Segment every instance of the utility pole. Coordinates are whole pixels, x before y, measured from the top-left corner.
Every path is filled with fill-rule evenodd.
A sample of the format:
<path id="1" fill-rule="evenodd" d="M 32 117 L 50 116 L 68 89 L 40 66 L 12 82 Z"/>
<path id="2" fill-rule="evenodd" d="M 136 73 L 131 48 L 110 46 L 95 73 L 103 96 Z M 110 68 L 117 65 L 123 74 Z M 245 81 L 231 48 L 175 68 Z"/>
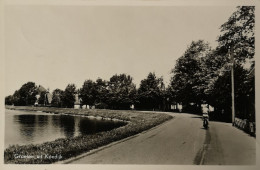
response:
<path id="1" fill-rule="evenodd" d="M 231 85 L 232 93 L 231 91 L 232 99 L 232 124 L 234 127 L 235 123 L 235 100 L 234 85 L 234 67 L 235 63 L 234 58 L 233 49 L 232 46 L 229 50 L 229 53 L 231 61 Z"/>

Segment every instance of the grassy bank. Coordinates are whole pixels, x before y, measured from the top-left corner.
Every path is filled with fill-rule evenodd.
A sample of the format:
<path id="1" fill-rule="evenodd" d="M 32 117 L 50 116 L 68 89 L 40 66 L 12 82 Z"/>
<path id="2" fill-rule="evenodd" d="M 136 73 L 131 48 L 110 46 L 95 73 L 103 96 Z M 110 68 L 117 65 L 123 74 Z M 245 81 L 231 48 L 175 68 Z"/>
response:
<path id="1" fill-rule="evenodd" d="M 102 110 L 86 110 L 81 109 L 79 110 L 63 108 L 30 107 L 15 107 L 7 106 L 6 109 L 11 109 L 33 111 L 37 111 L 48 112 L 58 114 L 67 114 L 76 115 L 91 116 L 107 118 L 114 119 L 119 119 L 124 121 L 128 121 L 127 125 L 105 132 L 101 132 L 91 135 L 78 136 L 73 138 L 61 138 L 51 142 L 47 142 L 40 144 L 20 145 L 13 145 L 4 150 L 4 159 L 5 163 L 10 164 L 47 164 L 67 159 L 107 144 L 136 134 L 160 124 L 172 118 L 171 116 L 164 114 L 149 112 L 128 111 Z"/>

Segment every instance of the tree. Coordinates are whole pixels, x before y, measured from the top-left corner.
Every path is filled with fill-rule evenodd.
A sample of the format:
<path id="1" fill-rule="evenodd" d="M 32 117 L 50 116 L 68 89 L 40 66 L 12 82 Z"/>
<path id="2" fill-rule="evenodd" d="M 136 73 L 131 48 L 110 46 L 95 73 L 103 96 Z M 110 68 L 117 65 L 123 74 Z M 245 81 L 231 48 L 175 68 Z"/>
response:
<path id="1" fill-rule="evenodd" d="M 38 104 L 44 105 L 45 100 L 46 96 L 46 91 L 41 91 L 40 94 L 39 101 L 38 99 Z"/>
<path id="2" fill-rule="evenodd" d="M 215 107 L 216 113 L 222 113 L 221 115 L 219 114 L 216 116 L 223 116 L 217 118 L 227 121 L 231 121 L 231 76 L 230 71 L 227 71 L 218 77 L 213 86 L 213 88 L 210 95 L 215 100 L 212 100 L 211 105 Z M 235 84 L 235 95 L 236 103 L 235 101 L 236 107 L 236 116 L 242 118 L 246 118 L 245 114 L 248 113 L 248 98 L 249 94 L 254 95 L 252 88 L 254 88 L 254 80 L 252 80 L 252 77 L 248 76 L 249 72 L 246 70 L 240 65 L 236 65 L 235 69 L 236 71 L 234 76 Z"/>
<path id="3" fill-rule="evenodd" d="M 147 78 L 142 80 L 140 84 L 140 86 L 138 90 L 138 100 L 137 107 L 141 108 L 142 109 L 150 109 L 154 110 L 156 109 L 160 109 L 163 99 L 163 91 L 165 87 L 163 82 L 163 78 L 157 78 L 155 74 L 150 72 L 147 77 Z"/>
<path id="4" fill-rule="evenodd" d="M 23 84 L 21 88 L 19 90 L 15 91 L 14 96 L 13 94 L 14 100 L 14 104 L 17 105 L 23 105 L 21 106 L 29 105 L 33 105 L 35 103 L 36 99 L 37 90 L 35 89 L 37 88 L 34 82 L 28 82 L 24 84 Z"/>
<path id="5" fill-rule="evenodd" d="M 208 82 L 209 76 L 208 78 L 209 69 L 207 66 L 207 59 L 212 52 L 209 44 L 204 42 L 202 39 L 198 41 L 193 41 L 188 47 L 183 56 L 178 59 L 174 69 L 172 71 L 173 76 L 171 78 L 170 86 L 172 97 L 176 102 L 180 102 L 185 104 L 194 103 L 199 105 L 206 99 L 205 92 L 207 88 Z"/>
<path id="6" fill-rule="evenodd" d="M 51 102 L 52 106 L 58 107 L 62 107 L 63 105 L 62 101 L 64 101 L 63 97 L 64 99 L 64 91 L 60 89 L 56 88 L 58 89 L 55 89 L 52 93 L 52 100 Z"/>
<path id="7" fill-rule="evenodd" d="M 20 95 L 18 90 L 16 90 L 13 95 L 13 102 L 15 106 L 19 106 L 22 105 L 20 98 Z"/>
<path id="8" fill-rule="evenodd" d="M 72 108 L 74 105 L 75 100 L 76 88 L 75 84 L 68 84 L 64 92 L 63 99 L 62 97 L 62 102 L 65 107 Z"/>
<path id="9" fill-rule="evenodd" d="M 105 108 L 109 107 L 107 105 L 108 96 L 107 98 L 108 94 L 108 82 L 104 80 L 103 80 L 100 78 L 99 77 L 96 81 L 95 85 L 96 93 L 96 97 L 95 104 L 97 108 Z"/>
<path id="10" fill-rule="evenodd" d="M 251 64 L 250 69 L 253 73 L 254 71 L 255 38 L 254 36 L 255 24 L 255 7 L 251 6 L 239 6 L 235 12 L 231 16 L 225 24 L 221 25 L 221 30 L 222 34 L 218 38 L 218 42 L 219 44 L 215 51 L 215 56 L 219 56 L 213 62 L 223 63 L 218 65 L 218 68 L 215 73 L 215 77 L 210 83 L 208 91 L 211 97 L 210 103 L 216 108 L 214 109 L 224 114 L 218 114 L 230 121 L 231 115 L 231 74 L 230 72 L 232 64 L 234 68 L 235 92 L 235 105 L 236 117 L 245 118 L 249 116 L 251 120 L 254 120 L 255 109 L 250 106 L 254 106 L 255 101 L 254 98 L 254 74 L 249 73 L 250 71 L 243 68 L 244 63 Z M 231 62 L 230 54 L 232 53 L 234 57 L 234 66 Z"/>
<path id="11" fill-rule="evenodd" d="M 97 91 L 95 82 L 94 82 L 91 80 L 86 80 L 83 85 L 81 89 L 79 90 L 80 92 L 80 96 L 82 100 L 82 103 L 88 105 L 94 105 L 96 100 L 97 95 Z"/>
<path id="12" fill-rule="evenodd" d="M 223 56 L 227 56 L 228 52 L 228 48 L 232 48 L 233 53 L 237 63 L 242 63 L 246 61 L 246 59 L 251 59 L 254 57 L 255 49 L 255 32 L 254 34 L 255 28 L 255 7 L 253 6 L 239 6 L 235 12 L 230 17 L 227 22 L 222 25 L 221 24 L 221 29 L 222 35 L 219 36 L 218 39 L 219 44 L 218 49 L 219 54 Z"/>
<path id="13" fill-rule="evenodd" d="M 13 103 L 13 96 L 11 95 L 7 96 L 5 98 L 5 105 L 12 105 Z"/>
<path id="14" fill-rule="evenodd" d="M 131 104 L 133 104 L 136 91 L 136 87 L 132 81 L 134 79 L 130 76 L 125 74 L 116 75 L 118 74 L 111 76 L 109 83 L 108 81 L 108 95 L 107 102 L 113 110 L 114 109 L 129 109 Z"/>

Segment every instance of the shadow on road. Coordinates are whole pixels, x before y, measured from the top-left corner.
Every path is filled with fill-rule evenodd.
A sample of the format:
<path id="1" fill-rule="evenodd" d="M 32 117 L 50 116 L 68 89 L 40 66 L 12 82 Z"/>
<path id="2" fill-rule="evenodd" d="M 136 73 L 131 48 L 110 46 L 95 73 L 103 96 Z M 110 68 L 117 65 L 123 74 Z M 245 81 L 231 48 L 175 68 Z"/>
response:
<path id="1" fill-rule="evenodd" d="M 198 118 L 202 119 L 202 117 L 200 116 L 195 116 L 190 118 Z"/>

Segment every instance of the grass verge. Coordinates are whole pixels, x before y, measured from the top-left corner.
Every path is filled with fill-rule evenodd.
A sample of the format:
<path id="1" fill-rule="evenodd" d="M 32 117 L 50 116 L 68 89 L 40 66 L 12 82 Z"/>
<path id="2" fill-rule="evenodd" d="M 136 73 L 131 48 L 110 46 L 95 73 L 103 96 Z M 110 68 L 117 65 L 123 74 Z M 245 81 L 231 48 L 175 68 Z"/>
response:
<path id="1" fill-rule="evenodd" d="M 84 135 L 78 136 L 71 138 L 64 138 L 56 139 L 55 141 L 47 142 L 41 144 L 19 145 L 13 145 L 5 149 L 4 154 L 4 162 L 7 164 L 48 164 L 74 157 L 79 155 L 83 153 L 122 139 L 139 133 L 143 131 L 147 130 L 160 124 L 172 118 L 171 116 L 164 114 L 157 113 L 151 112 L 146 112 L 114 110 L 88 110 L 84 109 L 75 110 L 77 109 L 59 108 L 35 107 L 24 107 L 26 106 L 14 107 L 6 106 L 6 109 L 10 109 L 32 111 L 37 111 L 48 112 L 58 114 L 64 114 L 79 115 L 100 117 L 128 121 L 127 125 L 108 131 L 104 132 L 100 132 L 95 134 L 89 135 Z"/>

